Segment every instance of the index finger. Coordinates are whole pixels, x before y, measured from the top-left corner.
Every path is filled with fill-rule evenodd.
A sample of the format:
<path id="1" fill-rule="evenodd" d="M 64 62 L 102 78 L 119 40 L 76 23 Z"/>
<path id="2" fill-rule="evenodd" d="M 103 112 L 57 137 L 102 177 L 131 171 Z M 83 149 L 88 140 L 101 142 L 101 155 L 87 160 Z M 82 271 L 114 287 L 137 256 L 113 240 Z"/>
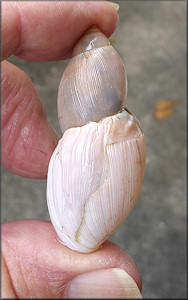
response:
<path id="1" fill-rule="evenodd" d="M 73 48 L 77 41 L 90 26 L 97 25 L 106 36 L 109 37 L 115 29 L 118 22 L 118 15 L 113 6 L 106 1 L 99 1 L 95 2 L 91 1 L 61 2 L 47 2 L 49 1 L 33 2 L 22 1 L 12 2 L 7 1 L 2 3 L 2 61 L 12 54 L 13 54 L 24 60 L 33 61 L 46 61 L 70 58 Z"/>

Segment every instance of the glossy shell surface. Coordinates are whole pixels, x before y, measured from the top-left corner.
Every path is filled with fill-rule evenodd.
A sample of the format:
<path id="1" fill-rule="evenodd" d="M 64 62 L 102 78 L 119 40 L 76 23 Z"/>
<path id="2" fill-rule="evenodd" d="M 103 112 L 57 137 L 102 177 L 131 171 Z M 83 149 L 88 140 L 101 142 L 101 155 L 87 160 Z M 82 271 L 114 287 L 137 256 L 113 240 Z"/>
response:
<path id="1" fill-rule="evenodd" d="M 124 65 L 120 57 L 114 48 L 110 44 L 107 38 L 100 32 L 96 29 L 91 29 L 80 40 L 75 47 L 73 53 L 73 57 L 67 67 L 63 75 L 59 86 L 58 97 L 58 113 L 59 121 L 62 132 L 63 132 L 69 128 L 80 126 L 92 121 L 98 122 L 103 118 L 117 113 L 125 107 L 126 87 L 126 75 Z"/>

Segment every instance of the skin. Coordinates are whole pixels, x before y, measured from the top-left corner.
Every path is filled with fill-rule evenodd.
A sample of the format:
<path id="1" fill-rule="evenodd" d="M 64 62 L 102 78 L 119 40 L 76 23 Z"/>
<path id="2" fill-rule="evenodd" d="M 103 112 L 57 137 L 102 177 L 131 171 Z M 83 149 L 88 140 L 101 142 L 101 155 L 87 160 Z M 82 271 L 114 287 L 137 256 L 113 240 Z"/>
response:
<path id="1" fill-rule="evenodd" d="M 31 61 L 52 61 L 70 58 L 74 46 L 78 40 L 90 26 L 97 25 L 108 38 L 112 34 L 118 24 L 118 16 L 115 10 L 106 3 L 100 2 L 2 2 L 2 129 L 2 163 L 5 168 L 17 175 L 34 178 L 46 178 L 49 160 L 59 138 L 56 132 L 47 121 L 46 115 L 34 86 L 28 76 L 21 70 L 5 60 L 12 54 L 24 60 Z M 81 254 L 73 251 L 62 245 L 58 240 L 55 232 L 50 222 L 39 220 L 23 220 L 21 221 L 9 222 L 2 224 L 2 297 L 9 298 L 45 297 L 50 298 L 64 298 L 67 284 L 77 275 L 94 270 L 112 268 L 122 268 L 134 278 L 140 290 L 142 286 L 141 276 L 135 263 L 123 250 L 107 240 L 100 249 L 90 254 Z"/>

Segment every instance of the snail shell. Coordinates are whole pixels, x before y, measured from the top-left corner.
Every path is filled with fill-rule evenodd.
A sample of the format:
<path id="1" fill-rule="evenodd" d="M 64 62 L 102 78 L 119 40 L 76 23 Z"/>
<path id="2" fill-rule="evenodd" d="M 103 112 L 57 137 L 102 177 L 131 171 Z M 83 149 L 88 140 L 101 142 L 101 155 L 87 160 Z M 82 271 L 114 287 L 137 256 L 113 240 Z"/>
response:
<path id="1" fill-rule="evenodd" d="M 135 116 L 125 109 L 119 110 L 124 106 L 126 86 L 125 71 L 121 59 L 107 40 L 98 30 L 92 29 L 80 41 L 75 47 L 72 60 L 65 71 L 59 88 L 58 103 L 59 120 L 63 134 L 50 160 L 47 179 L 47 200 L 50 217 L 53 225 L 61 242 L 70 248 L 79 252 L 88 253 L 97 249 L 117 228 L 128 216 L 134 206 L 139 195 L 144 177 L 146 156 L 144 135 L 139 122 Z"/>
<path id="2" fill-rule="evenodd" d="M 127 217 L 134 206 L 139 195 L 144 176 L 145 164 L 145 145 L 144 136 L 139 123 L 135 117 L 125 110 L 120 113 L 104 119 L 98 123 L 92 122 L 80 127 L 68 129 L 60 140 L 51 158 L 48 171 L 47 192 L 48 207 L 52 223 L 60 239 L 65 245 L 74 250 L 85 253 L 93 251 L 99 247 L 103 241 L 107 239 Z"/>
<path id="3" fill-rule="evenodd" d="M 95 27 L 92 27 L 78 42 L 75 47 L 73 53 L 73 57 L 66 69 L 63 75 L 59 86 L 58 97 L 58 113 L 59 121 L 62 132 L 72 127 L 82 126 L 88 122 L 93 121 L 98 122 L 103 118 L 115 114 L 123 108 L 125 104 L 126 88 L 126 77 L 124 65 L 120 57 L 113 47 L 111 46 L 107 37 Z"/>

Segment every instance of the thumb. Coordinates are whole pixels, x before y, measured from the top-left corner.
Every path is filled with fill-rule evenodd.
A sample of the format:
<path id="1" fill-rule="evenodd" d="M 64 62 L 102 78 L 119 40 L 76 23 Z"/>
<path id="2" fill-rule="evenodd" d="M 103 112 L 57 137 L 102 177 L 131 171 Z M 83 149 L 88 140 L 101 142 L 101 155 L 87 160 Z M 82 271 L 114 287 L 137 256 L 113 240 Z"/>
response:
<path id="1" fill-rule="evenodd" d="M 132 277 L 124 270 L 119 268 L 108 268 L 110 269 L 98 270 L 76 276 L 68 286 L 66 290 L 66 295 L 65 293 L 66 298 L 100 298 L 98 299 L 105 298 L 121 298 L 125 299 L 136 298 L 142 298 L 140 291 L 136 283 Z"/>
<path id="2" fill-rule="evenodd" d="M 97 251 L 88 254 L 78 253 L 67 248 L 58 241 L 56 234 L 50 222 L 37 220 L 25 220 L 23 221 L 7 222 L 2 225 L 2 256 L 4 259 L 2 263 L 2 298 L 141 298 L 140 292 L 142 283 L 140 274 L 136 265 L 130 257 L 120 248 L 107 240 Z"/>

